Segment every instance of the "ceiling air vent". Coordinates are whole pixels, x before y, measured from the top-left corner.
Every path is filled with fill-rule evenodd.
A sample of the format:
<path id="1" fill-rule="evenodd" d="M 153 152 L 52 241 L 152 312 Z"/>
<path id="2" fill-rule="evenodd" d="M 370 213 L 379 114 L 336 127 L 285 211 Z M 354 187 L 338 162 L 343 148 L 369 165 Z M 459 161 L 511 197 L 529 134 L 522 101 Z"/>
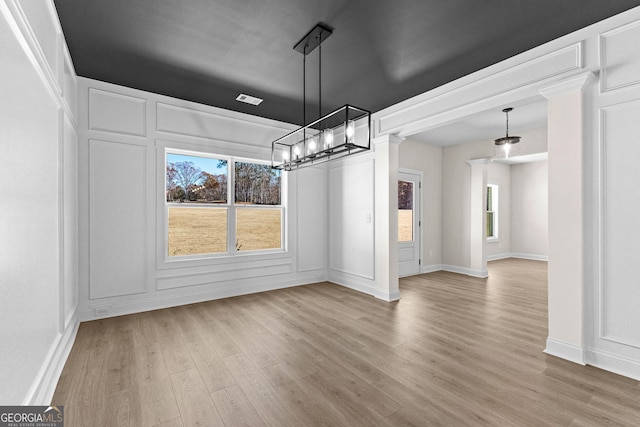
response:
<path id="1" fill-rule="evenodd" d="M 263 99 L 251 96 L 245 94 L 241 94 L 235 99 L 238 101 L 246 103 L 253 105 L 259 105 L 263 100 Z"/>

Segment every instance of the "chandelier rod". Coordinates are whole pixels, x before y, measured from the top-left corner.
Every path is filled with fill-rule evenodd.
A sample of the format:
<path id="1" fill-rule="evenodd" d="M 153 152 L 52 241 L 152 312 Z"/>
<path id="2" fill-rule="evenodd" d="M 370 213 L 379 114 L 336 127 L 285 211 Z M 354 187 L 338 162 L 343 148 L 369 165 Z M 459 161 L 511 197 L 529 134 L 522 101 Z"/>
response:
<path id="1" fill-rule="evenodd" d="M 319 41 L 318 47 L 319 51 L 319 70 L 318 74 L 319 82 L 319 109 L 318 118 L 322 117 L 322 108 L 321 110 L 322 102 L 322 89 L 321 91 L 322 86 L 321 83 L 322 71 L 321 67 L 322 63 L 322 31 L 320 31 L 320 33 L 318 37 Z"/>
<path id="2" fill-rule="evenodd" d="M 306 49 L 307 45 L 304 46 L 303 59 L 303 126 L 306 126 L 306 71 Z M 303 131 L 303 136 L 306 140 L 306 127 Z"/>

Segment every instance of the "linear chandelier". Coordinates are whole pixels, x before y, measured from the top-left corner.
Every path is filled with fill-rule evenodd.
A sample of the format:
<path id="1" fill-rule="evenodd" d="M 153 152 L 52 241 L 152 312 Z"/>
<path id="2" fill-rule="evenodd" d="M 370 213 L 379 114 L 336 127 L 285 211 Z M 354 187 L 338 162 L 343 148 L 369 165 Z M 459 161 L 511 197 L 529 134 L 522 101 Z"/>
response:
<path id="1" fill-rule="evenodd" d="M 322 81 L 321 77 L 322 55 L 321 43 L 332 34 L 333 29 L 324 24 L 319 23 L 312 29 L 295 45 L 293 49 L 303 54 L 303 122 L 304 126 L 272 142 L 272 168 L 289 171 L 358 153 L 370 149 L 371 112 L 348 104 L 322 116 Z M 319 118 L 306 125 L 306 58 L 317 46 L 319 54 L 318 68 L 319 84 Z"/>

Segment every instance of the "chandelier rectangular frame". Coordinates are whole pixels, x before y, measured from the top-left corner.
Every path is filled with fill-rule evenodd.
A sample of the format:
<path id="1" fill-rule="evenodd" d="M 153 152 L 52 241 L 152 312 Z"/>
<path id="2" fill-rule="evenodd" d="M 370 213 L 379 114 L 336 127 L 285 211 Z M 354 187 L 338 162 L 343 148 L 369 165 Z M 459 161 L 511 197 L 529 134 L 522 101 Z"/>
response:
<path id="1" fill-rule="evenodd" d="M 326 161 L 369 150 L 371 139 L 370 131 L 371 125 L 371 112 L 347 104 L 315 121 L 292 132 L 272 142 L 272 168 L 289 171 L 322 163 Z"/>
<path id="2" fill-rule="evenodd" d="M 331 160 L 371 149 L 371 115 L 369 111 L 347 104 L 294 131 L 272 142 L 272 168 L 288 171 L 319 164 Z M 303 54 L 303 124 L 306 123 L 306 56 L 317 47 L 319 51 L 318 71 L 319 106 L 319 117 L 322 111 L 322 65 L 321 45 L 324 40 L 332 34 L 333 29 L 325 24 L 319 23 L 312 29 L 294 46 L 295 50 Z"/>

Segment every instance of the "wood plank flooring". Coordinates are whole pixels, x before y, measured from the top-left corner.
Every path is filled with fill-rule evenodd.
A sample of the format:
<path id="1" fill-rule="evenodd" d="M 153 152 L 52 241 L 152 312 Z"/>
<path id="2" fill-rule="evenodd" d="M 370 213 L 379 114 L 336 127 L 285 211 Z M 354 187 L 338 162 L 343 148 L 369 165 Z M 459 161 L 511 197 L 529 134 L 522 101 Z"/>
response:
<path id="1" fill-rule="evenodd" d="M 302 426 L 309 425 L 342 426 L 450 426 L 454 425 L 535 426 L 640 425 L 640 384 L 633 380 L 591 367 L 584 367 L 544 354 L 547 325 L 546 263 L 513 259 L 490 262 L 490 279 L 482 280 L 445 272 L 432 273 L 401 279 L 401 301 L 389 304 L 329 282 L 83 323 L 51 403 L 65 406 L 65 426 Z"/>

